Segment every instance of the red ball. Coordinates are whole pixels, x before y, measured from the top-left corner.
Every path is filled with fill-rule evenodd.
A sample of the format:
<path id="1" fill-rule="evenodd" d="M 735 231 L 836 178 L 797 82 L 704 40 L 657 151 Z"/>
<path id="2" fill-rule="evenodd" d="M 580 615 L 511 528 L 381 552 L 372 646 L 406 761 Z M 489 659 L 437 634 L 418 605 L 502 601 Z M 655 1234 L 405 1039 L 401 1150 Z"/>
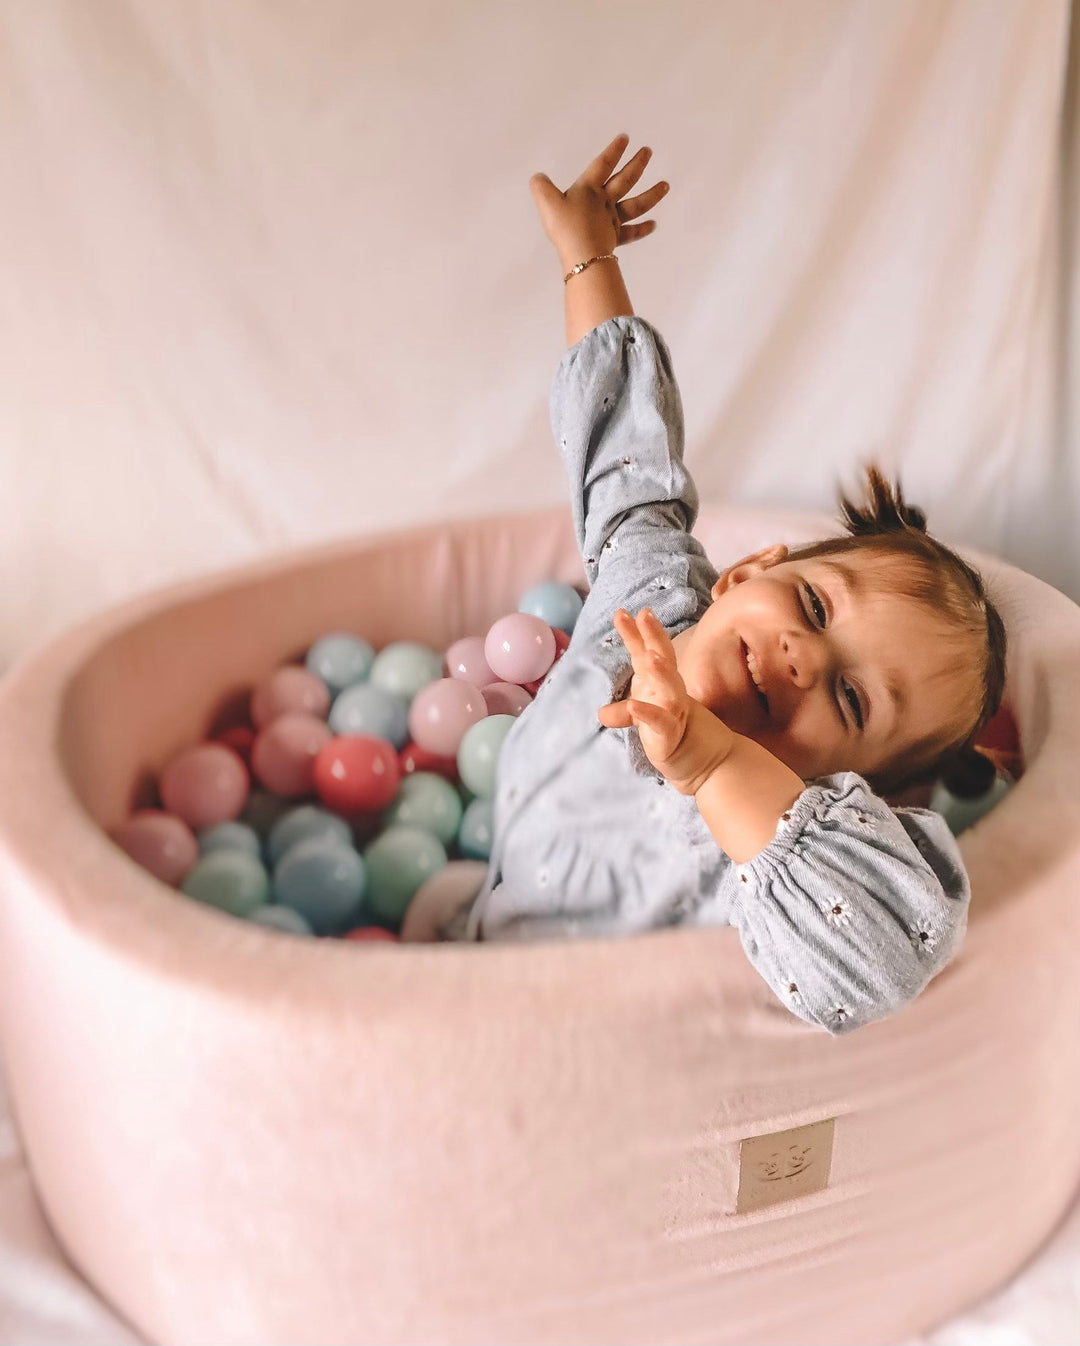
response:
<path id="1" fill-rule="evenodd" d="M 551 627 L 552 633 L 555 639 L 556 651 L 552 664 L 548 670 L 541 678 L 520 684 L 530 695 L 535 696 L 539 688 L 563 655 L 570 644 L 570 636 L 559 628 Z"/>
<path id="2" fill-rule="evenodd" d="M 380 927 L 360 927 L 349 931 L 342 938 L 358 942 L 374 942 L 379 941 L 400 942 L 398 936 Z"/>
<path id="3" fill-rule="evenodd" d="M 401 773 L 396 748 L 386 740 L 370 735 L 342 735 L 331 738 L 319 751 L 314 760 L 314 782 L 317 795 L 327 807 L 346 814 L 375 812 L 384 809 L 392 802 L 399 788 Z"/>
<path id="4" fill-rule="evenodd" d="M 399 753 L 399 765 L 403 776 L 419 772 L 431 772 L 439 774 L 454 785 L 458 785 L 457 757 L 446 757 L 435 754 L 411 741 Z"/>
<path id="5" fill-rule="evenodd" d="M 214 741 L 220 742 L 233 749 L 241 758 L 247 768 L 251 770 L 251 750 L 256 735 L 254 729 L 244 726 L 236 726 L 219 733 Z"/>

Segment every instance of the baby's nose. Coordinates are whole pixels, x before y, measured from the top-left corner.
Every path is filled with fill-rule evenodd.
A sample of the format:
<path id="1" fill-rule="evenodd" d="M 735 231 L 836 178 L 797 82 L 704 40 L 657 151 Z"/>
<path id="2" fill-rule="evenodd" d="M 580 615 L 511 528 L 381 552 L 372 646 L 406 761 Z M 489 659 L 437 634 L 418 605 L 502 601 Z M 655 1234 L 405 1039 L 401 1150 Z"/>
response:
<path id="1" fill-rule="evenodd" d="M 821 646 L 821 642 L 801 636 L 782 636 L 781 641 L 781 672 L 797 686 L 804 689 L 813 687 L 821 675 L 824 667 L 825 653 Z"/>

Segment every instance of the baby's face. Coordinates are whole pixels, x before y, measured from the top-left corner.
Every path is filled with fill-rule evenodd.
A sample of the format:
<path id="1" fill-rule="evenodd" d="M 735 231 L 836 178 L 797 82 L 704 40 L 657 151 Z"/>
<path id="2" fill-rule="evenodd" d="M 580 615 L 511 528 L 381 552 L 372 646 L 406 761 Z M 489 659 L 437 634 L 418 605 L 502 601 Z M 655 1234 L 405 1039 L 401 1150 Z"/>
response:
<path id="1" fill-rule="evenodd" d="M 907 598 L 888 594 L 853 595 L 829 556 L 788 563 L 784 546 L 757 552 L 723 573 L 712 590 L 713 602 L 699 622 L 673 639 L 678 665 L 689 694 L 707 706 L 735 731 L 758 741 L 805 780 L 845 769 L 869 776 L 905 747 L 937 731 L 962 694 L 961 682 L 943 659 L 932 615 Z M 899 699 L 894 701 L 887 687 L 892 681 Z M 749 652 L 760 689 L 751 678 Z"/>

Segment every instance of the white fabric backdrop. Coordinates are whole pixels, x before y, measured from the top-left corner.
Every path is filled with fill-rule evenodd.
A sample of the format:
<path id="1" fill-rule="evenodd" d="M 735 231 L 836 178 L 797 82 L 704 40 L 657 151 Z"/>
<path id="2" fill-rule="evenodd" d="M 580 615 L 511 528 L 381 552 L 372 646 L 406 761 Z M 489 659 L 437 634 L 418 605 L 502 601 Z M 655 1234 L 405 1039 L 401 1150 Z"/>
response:
<path id="1" fill-rule="evenodd" d="M 945 538 L 997 552 L 1080 599 L 1077 218 L 1076 27 L 1070 87 L 1068 0 L 798 0 L 610 5 L 589 1 L 362 4 L 352 0 L 193 4 L 184 0 L 0 0 L 0 566 L 0 668 L 82 615 L 148 587 L 290 546 L 432 518 L 522 509 L 566 499 L 547 419 L 548 384 L 563 349 L 560 270 L 535 218 L 526 180 L 541 169 L 562 186 L 620 129 L 656 151 L 643 183 L 670 180 L 656 235 L 625 250 L 623 266 L 636 308 L 669 339 L 687 413 L 687 457 L 704 499 L 831 510 L 838 476 L 850 485 L 860 457 L 877 453 Z M 9 1341 L 120 1338 L 72 1289 L 48 1245 L 13 1141 L 1 1224 Z M 1022 1343 L 1047 1341 L 1035 1322 L 1054 1296 L 1035 1294 L 1036 1317 L 996 1317 Z M 1057 1300 L 1075 1313 L 1077 1286 L 1059 1271 Z M 976 1340 L 977 1314 L 940 1343 Z"/>

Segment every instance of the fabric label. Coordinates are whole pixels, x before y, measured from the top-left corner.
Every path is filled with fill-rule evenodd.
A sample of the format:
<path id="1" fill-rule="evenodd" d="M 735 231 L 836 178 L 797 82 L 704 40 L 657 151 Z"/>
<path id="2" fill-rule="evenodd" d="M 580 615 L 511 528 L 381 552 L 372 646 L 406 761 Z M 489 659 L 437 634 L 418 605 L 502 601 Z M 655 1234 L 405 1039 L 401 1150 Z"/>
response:
<path id="1" fill-rule="evenodd" d="M 744 1139 L 740 1141 L 739 1184 L 736 1213 L 746 1213 L 777 1203 L 823 1190 L 828 1185 L 831 1163 L 835 1119 L 830 1118 L 801 1127 Z"/>

